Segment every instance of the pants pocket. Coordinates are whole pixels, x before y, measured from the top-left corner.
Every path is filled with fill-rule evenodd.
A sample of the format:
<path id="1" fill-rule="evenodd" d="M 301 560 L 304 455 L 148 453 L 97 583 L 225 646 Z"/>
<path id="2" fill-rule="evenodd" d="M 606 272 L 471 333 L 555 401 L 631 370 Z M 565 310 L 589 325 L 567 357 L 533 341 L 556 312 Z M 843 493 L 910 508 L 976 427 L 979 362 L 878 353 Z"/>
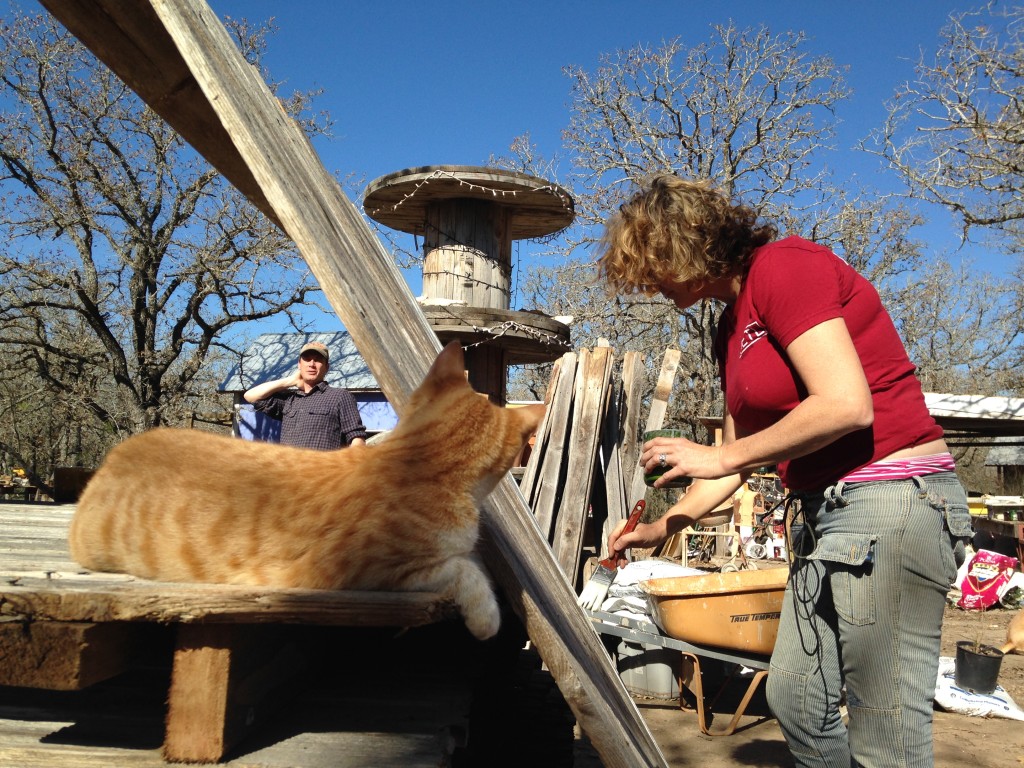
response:
<path id="1" fill-rule="evenodd" d="M 822 538 L 809 558 L 823 563 L 828 574 L 836 612 L 842 620 L 854 625 L 866 625 L 875 623 L 875 599 L 873 577 L 873 550 L 876 537 L 862 534 L 837 533 Z"/>
<path id="2" fill-rule="evenodd" d="M 966 544 L 973 536 L 974 532 L 968 506 L 953 502 L 945 504 L 944 514 L 945 528 L 948 532 L 951 545 L 949 549 L 944 548 L 943 556 L 948 578 L 951 584 L 955 579 L 958 569 L 966 561 Z"/>

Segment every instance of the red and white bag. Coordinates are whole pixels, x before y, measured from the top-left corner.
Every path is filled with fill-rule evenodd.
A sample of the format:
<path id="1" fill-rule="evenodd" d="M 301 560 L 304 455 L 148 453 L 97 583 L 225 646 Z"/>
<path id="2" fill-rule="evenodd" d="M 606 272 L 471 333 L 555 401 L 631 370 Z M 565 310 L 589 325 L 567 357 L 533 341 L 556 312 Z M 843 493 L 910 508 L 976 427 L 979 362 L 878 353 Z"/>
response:
<path id="1" fill-rule="evenodd" d="M 961 597 L 956 605 L 965 610 L 985 610 L 998 603 L 1004 592 L 1010 588 L 1018 562 L 1017 558 L 982 549 L 977 551 L 971 560 L 961 586 Z"/>

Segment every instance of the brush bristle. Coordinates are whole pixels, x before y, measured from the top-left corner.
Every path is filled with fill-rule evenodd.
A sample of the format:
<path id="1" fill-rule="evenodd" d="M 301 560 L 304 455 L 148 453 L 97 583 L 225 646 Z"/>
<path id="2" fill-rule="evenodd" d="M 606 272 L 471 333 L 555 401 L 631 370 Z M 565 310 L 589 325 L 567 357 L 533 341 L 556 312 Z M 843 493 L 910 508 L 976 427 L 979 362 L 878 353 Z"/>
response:
<path id="1" fill-rule="evenodd" d="M 577 601 L 580 606 L 588 610 L 595 610 L 604 602 L 615 575 L 614 571 L 600 565 L 582 591 Z"/>

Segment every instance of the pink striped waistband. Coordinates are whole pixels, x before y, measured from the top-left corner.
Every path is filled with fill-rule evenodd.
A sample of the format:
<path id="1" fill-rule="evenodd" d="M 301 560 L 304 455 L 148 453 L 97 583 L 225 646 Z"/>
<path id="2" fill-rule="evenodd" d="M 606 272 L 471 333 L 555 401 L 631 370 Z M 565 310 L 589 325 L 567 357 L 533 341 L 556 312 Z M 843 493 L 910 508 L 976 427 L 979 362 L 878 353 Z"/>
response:
<path id="1" fill-rule="evenodd" d="M 865 466 L 848 474 L 841 479 L 842 482 L 869 482 L 889 480 L 901 480 L 924 475 L 955 470 L 955 461 L 950 452 L 945 453 L 899 459 L 879 461 Z"/>

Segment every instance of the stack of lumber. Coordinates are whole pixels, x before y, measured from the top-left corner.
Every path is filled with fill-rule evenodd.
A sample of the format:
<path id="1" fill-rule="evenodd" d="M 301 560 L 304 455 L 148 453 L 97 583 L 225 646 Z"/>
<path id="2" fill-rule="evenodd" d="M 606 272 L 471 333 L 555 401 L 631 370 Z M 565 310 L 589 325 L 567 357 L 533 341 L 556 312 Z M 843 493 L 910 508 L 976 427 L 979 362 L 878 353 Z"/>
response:
<path id="1" fill-rule="evenodd" d="M 607 346 L 567 353 L 556 362 L 545 399 L 549 406 L 519 486 L 570 585 L 578 587 L 586 552 L 591 550 L 605 557 L 607 534 L 647 492 L 638 462 L 641 444 L 640 414 L 643 408 L 642 361 L 638 352 L 626 351 L 618 368 L 613 350 Z M 681 352 L 671 349 L 666 351 L 643 431 L 662 427 Z"/>

